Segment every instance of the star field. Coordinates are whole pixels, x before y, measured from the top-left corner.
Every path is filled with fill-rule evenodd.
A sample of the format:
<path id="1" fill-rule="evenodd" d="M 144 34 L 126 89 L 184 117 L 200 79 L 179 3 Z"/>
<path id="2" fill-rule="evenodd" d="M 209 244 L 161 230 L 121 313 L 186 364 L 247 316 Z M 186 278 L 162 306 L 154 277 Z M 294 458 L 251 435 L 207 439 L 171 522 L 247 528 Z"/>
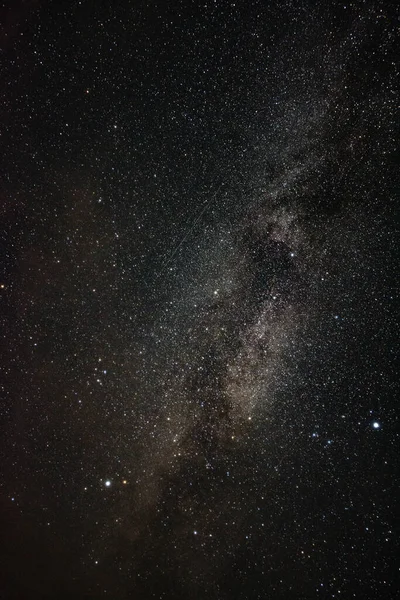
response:
<path id="1" fill-rule="evenodd" d="M 390 3 L 234 2 L 104 2 L 39 0 L 2 6 L 2 155 L 0 275 L 1 459 L 1 597 L 9 600 L 67 598 L 243 600 L 384 599 L 398 598 L 398 431 L 397 228 L 396 127 L 398 14 Z"/>

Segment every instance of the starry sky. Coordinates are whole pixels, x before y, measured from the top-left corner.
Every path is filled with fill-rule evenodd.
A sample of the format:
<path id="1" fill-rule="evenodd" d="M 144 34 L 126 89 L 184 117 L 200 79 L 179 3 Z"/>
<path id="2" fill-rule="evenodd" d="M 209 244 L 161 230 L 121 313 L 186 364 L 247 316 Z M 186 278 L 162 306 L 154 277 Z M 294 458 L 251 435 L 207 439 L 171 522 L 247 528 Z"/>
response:
<path id="1" fill-rule="evenodd" d="M 396 368 L 398 352 L 397 307 L 397 223 L 396 129 L 398 16 L 393 3 L 380 1 L 351 2 L 182 0 L 164 1 L 17 0 L 1 5 L 0 351 L 1 380 L 0 573 L 2 599 L 228 600 L 389 599 L 398 598 L 398 556 L 399 446 Z"/>

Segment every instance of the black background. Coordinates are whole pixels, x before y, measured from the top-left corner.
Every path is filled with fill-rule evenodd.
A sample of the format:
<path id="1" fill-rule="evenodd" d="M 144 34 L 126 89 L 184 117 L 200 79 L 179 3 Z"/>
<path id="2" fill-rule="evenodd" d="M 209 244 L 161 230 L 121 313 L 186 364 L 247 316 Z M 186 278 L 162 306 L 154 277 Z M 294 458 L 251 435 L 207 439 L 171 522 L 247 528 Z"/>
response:
<path id="1" fill-rule="evenodd" d="M 398 529 L 394 514 L 398 498 L 397 345 L 397 183 L 395 169 L 396 41 L 398 18 L 390 3 L 238 2 L 68 2 L 43 0 L 2 4 L 1 57 L 1 372 L 1 598 L 209 598 L 222 599 L 395 598 L 398 594 Z M 236 409 L 231 384 L 245 390 Z M 256 344 L 253 332 L 265 325 L 267 334 Z M 262 389 L 250 414 L 252 389 Z M 257 364 L 243 358 L 248 350 Z"/>

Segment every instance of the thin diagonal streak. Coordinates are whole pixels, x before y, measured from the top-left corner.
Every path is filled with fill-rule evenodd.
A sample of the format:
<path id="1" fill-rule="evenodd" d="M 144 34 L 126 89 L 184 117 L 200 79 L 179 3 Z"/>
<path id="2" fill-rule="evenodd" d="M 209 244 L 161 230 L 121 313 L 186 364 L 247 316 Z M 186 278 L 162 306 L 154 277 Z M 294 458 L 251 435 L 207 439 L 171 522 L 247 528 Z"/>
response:
<path id="1" fill-rule="evenodd" d="M 215 192 L 208 201 L 206 201 L 199 213 L 195 218 L 191 226 L 187 230 L 180 241 L 172 252 L 166 260 L 162 265 L 159 274 L 160 276 L 176 255 L 180 248 L 188 238 L 200 220 L 211 203 L 216 197 L 220 189 L 222 184 L 220 184 Z"/>

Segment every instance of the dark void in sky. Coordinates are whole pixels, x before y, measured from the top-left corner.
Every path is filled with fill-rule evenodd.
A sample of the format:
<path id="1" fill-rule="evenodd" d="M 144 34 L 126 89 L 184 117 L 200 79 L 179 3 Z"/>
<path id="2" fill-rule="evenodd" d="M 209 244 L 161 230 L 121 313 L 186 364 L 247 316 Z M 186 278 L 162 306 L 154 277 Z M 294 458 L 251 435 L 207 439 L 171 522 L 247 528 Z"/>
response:
<path id="1" fill-rule="evenodd" d="M 3 3 L 1 10 L 1 280 L 0 597 L 5 600 L 92 599 L 228 600 L 391 599 L 398 598 L 398 530 L 394 515 L 399 499 L 399 464 L 396 301 L 396 218 L 395 125 L 398 19 L 394 6 L 382 1 L 355 3 L 291 1 L 276 2 L 35 0 Z"/>

